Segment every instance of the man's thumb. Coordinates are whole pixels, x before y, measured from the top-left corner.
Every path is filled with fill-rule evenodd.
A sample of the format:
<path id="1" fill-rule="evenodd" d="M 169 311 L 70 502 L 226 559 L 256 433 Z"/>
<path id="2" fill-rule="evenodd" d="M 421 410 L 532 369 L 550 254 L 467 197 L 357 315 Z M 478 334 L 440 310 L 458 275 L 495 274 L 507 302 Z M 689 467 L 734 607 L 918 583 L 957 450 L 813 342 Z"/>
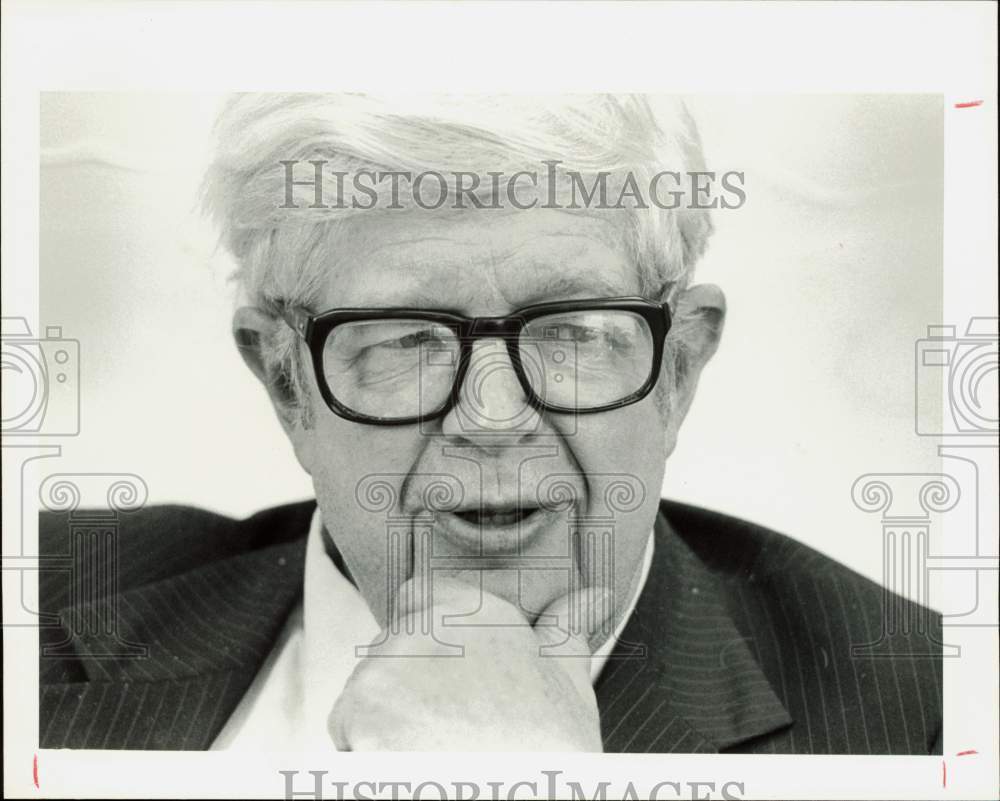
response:
<path id="1" fill-rule="evenodd" d="M 535 635 L 542 643 L 541 654 L 551 656 L 589 656 L 611 636 L 614 626 L 614 592 L 604 586 L 589 586 L 572 591 L 556 599 L 538 616 L 534 626 Z"/>

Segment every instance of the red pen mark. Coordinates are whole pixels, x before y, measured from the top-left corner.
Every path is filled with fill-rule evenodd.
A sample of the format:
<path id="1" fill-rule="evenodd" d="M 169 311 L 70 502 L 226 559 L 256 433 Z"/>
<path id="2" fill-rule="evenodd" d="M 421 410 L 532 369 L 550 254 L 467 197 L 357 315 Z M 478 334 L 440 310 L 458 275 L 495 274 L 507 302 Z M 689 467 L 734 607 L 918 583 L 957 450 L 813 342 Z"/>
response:
<path id="1" fill-rule="evenodd" d="M 942 759 L 942 787 L 946 787 L 947 781 L 947 771 L 946 762 Z M 961 751 L 955 755 L 958 757 L 969 755 L 977 755 L 978 751 L 974 749 L 967 750 Z"/>
<path id="2" fill-rule="evenodd" d="M 957 103 L 953 106 L 957 109 L 976 107 L 982 105 L 983 100 L 976 100 L 967 102 Z"/>
<path id="3" fill-rule="evenodd" d="M 38 770 L 38 757 L 36 752 L 33 759 L 33 781 L 36 789 L 39 789 Z"/>

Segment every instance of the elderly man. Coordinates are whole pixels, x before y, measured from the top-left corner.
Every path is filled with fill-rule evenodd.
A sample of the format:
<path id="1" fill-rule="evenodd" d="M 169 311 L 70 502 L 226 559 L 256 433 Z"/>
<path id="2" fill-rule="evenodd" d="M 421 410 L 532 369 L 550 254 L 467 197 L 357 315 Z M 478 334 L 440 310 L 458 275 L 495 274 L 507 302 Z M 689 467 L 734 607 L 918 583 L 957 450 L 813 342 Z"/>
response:
<path id="1" fill-rule="evenodd" d="M 232 325 L 239 352 L 267 391 L 300 465 L 312 478 L 317 502 L 269 510 L 239 522 L 181 507 L 151 508 L 124 522 L 117 585 L 100 599 L 75 603 L 63 576 L 43 576 L 42 609 L 60 615 L 62 626 L 43 629 L 41 727 L 44 747 L 194 749 L 559 750 L 668 752 L 941 753 L 941 673 L 937 619 L 794 541 L 738 520 L 659 499 L 664 472 L 703 369 L 719 344 L 726 304 L 719 288 L 691 283 L 711 230 L 708 208 L 733 208 L 733 182 L 719 204 L 693 124 L 681 105 L 632 97 L 378 99 L 358 96 L 250 95 L 232 99 L 222 114 L 205 197 L 236 263 L 241 298 Z M 66 519 L 43 515 L 42 549 L 65 549 Z M 72 630 L 71 621 L 101 611 L 114 625 L 99 632 Z M 883 631 L 889 602 L 919 625 Z M 268 459 L 249 443 L 246 458 Z"/>

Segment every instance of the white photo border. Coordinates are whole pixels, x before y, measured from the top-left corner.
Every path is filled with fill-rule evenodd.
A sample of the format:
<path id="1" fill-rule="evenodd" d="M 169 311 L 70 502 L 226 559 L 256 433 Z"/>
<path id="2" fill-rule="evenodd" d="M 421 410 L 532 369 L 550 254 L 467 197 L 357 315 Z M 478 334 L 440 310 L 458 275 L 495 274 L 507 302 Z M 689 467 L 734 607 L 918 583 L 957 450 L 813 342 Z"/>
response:
<path id="1" fill-rule="evenodd" d="M 635 91 L 695 93 L 899 92 L 940 93 L 945 107 L 945 248 L 944 322 L 959 325 L 973 316 L 996 316 L 996 5 L 983 3 L 763 4 L 478 4 L 232 3 L 194 4 L 77 2 L 72 4 L 3 4 L 3 311 L 38 323 L 39 93 L 46 91 L 410 90 L 415 91 Z M 4 628 L 4 773 L 8 797 L 284 797 L 283 771 L 329 770 L 329 778 L 350 783 L 372 779 L 423 781 L 538 780 L 555 769 L 588 788 L 609 780 L 608 798 L 621 793 L 629 779 L 648 787 L 660 781 L 740 781 L 744 798 L 995 798 L 997 773 L 997 628 L 946 629 L 947 641 L 962 646 L 964 657 L 945 661 L 945 736 L 943 757 L 672 755 L 497 755 L 339 754 L 311 760 L 302 753 L 255 758 L 229 753 L 38 751 L 38 630 Z M 18 551 L 21 533 L 4 515 L 4 555 Z M 4 573 L 4 614 L 19 602 L 20 586 Z M 996 591 L 988 602 L 996 620 Z"/>

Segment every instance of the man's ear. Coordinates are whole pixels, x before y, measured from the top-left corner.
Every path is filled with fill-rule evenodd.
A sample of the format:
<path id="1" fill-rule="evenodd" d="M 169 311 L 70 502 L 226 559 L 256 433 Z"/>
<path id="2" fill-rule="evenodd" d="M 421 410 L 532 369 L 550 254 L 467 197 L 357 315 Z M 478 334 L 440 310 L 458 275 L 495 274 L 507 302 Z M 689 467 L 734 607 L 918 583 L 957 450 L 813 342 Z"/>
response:
<path id="1" fill-rule="evenodd" d="M 719 287 L 711 284 L 703 284 L 690 287 L 679 295 L 673 313 L 674 325 L 670 337 L 674 338 L 680 351 L 676 372 L 676 382 L 671 415 L 679 425 L 686 415 L 693 399 L 701 371 L 718 348 L 724 326 L 726 310 L 725 296 Z"/>
<path id="2" fill-rule="evenodd" d="M 288 376 L 269 366 L 264 357 L 263 344 L 274 332 L 275 327 L 280 324 L 276 320 L 259 309 L 251 307 L 242 307 L 236 310 L 233 320 L 232 331 L 237 347 L 245 363 L 266 389 L 281 423 L 296 449 L 298 455 L 299 445 L 296 440 L 298 412 L 295 389 L 291 384 Z"/>

